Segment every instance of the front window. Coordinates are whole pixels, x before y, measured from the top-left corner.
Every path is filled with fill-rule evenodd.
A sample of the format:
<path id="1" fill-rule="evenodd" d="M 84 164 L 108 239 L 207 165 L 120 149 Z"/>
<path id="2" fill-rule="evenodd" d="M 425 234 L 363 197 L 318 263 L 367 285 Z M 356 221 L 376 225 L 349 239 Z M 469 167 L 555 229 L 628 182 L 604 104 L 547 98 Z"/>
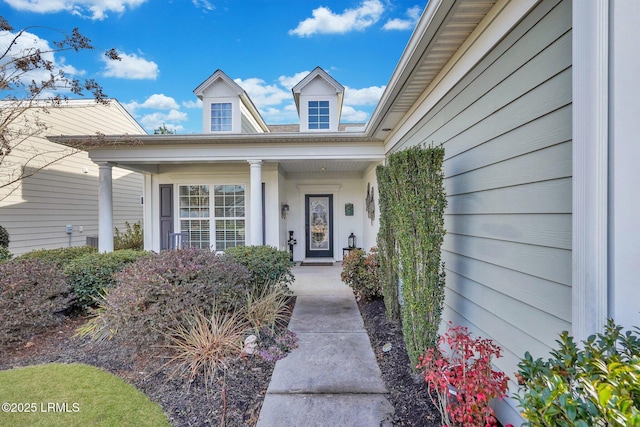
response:
<path id="1" fill-rule="evenodd" d="M 223 251 L 234 246 L 243 246 L 245 243 L 245 189 L 243 185 L 216 185 L 214 189 L 215 209 L 215 251 Z"/>
<path id="2" fill-rule="evenodd" d="M 180 229 L 182 233 L 187 233 L 189 246 L 210 249 L 210 227 L 211 223 L 210 216 L 210 208 L 209 185 L 190 185 L 188 186 L 180 186 L 179 195 L 179 203 Z"/>
<path id="3" fill-rule="evenodd" d="M 214 197 L 210 198 L 210 185 L 189 185 L 180 187 L 179 192 L 180 226 L 181 232 L 187 233 L 190 246 L 205 249 L 212 249 L 218 251 L 223 251 L 230 247 L 241 246 L 245 245 L 245 185 L 214 185 Z M 211 237 L 215 236 L 213 245 Z"/>
<path id="4" fill-rule="evenodd" d="M 211 131 L 215 132 L 218 131 L 232 131 L 232 107 L 231 103 L 211 103 Z"/>
<path id="5" fill-rule="evenodd" d="M 329 101 L 309 101 L 308 121 L 309 129 L 329 129 Z"/>

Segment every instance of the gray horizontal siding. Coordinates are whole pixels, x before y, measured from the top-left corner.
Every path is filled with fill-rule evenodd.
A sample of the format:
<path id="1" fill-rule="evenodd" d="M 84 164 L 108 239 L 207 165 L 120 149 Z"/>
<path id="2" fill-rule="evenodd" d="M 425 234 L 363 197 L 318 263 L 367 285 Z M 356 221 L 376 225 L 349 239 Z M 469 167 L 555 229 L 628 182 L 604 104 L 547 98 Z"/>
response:
<path id="1" fill-rule="evenodd" d="M 33 249 L 63 247 L 69 245 L 69 238 L 65 231 L 65 224 L 71 224 L 74 228 L 71 244 L 75 246 L 85 244 L 87 235 L 98 235 L 98 177 L 91 174 L 71 174 L 60 171 L 45 170 L 24 181 L 20 189 L 7 199 L 0 210 L 0 223 L 9 230 L 11 237 L 10 251 L 15 254 L 20 254 Z M 124 231 L 124 222 L 134 223 L 142 220 L 142 208 L 139 203 L 142 192 L 142 180 L 140 175 L 114 168 L 113 192 L 114 196 L 114 226 Z M 79 232 L 78 226 L 83 226 L 83 233 Z"/>
<path id="2" fill-rule="evenodd" d="M 571 179 L 572 175 L 571 82 L 571 2 L 552 0 L 541 2 L 438 102 L 396 146 L 393 151 L 420 144 L 443 144 L 445 148 L 445 183 L 448 199 L 445 221 L 447 232 L 443 246 L 443 258 L 448 273 L 444 318 L 468 326 L 475 332 L 494 339 L 505 349 L 505 356 L 497 365 L 510 375 L 526 350 L 542 356 L 553 346 L 558 333 L 571 327 Z"/>
<path id="3" fill-rule="evenodd" d="M 65 224 L 73 224 L 72 246 L 84 245 L 87 235 L 98 235 L 98 166 L 90 161 L 86 153 L 82 152 L 61 159 L 51 166 L 24 180 L 13 194 L 0 201 L 0 223 L 9 231 L 11 239 L 10 250 L 17 255 L 33 249 L 69 246 L 69 237 L 65 231 Z M 54 135 L 67 134 L 94 134 L 99 131 L 105 134 L 127 133 L 138 134 L 142 130 L 134 121 L 114 104 L 106 107 L 90 103 L 76 104 L 50 110 L 50 114 L 39 114 L 50 126 L 47 132 Z M 114 225 L 123 230 L 125 221 L 132 223 L 142 220 L 140 201 L 142 193 L 142 175 L 114 167 L 113 172 Z M 18 164 L 25 162 L 32 153 L 54 152 L 53 158 L 59 158 L 60 154 L 69 150 L 42 137 L 32 137 L 12 153 L 11 161 Z M 78 232 L 81 225 L 84 232 Z"/>

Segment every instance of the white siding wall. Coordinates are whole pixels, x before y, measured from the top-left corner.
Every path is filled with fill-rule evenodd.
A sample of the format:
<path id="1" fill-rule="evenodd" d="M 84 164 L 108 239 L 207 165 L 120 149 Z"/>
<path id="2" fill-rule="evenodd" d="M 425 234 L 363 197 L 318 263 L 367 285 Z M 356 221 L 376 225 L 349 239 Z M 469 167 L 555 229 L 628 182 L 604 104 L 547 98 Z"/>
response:
<path id="1" fill-rule="evenodd" d="M 0 202 L 0 223 L 9 231 L 11 240 L 10 251 L 16 255 L 35 249 L 85 245 L 86 236 L 97 235 L 98 225 L 98 166 L 89 160 L 84 151 L 61 160 L 23 181 L 11 195 Z M 97 105 L 93 102 L 71 102 L 68 106 L 52 110 L 40 117 L 51 125 L 47 132 L 52 135 L 69 134 L 82 134 L 93 135 L 98 131 L 107 134 L 124 133 L 137 134 L 144 132 L 115 102 L 107 106 Z M 140 203 L 142 192 L 142 179 L 140 175 L 114 167 L 113 174 L 114 225 L 123 231 L 125 220 L 132 224 L 143 219 Z M 66 149 L 41 137 L 33 137 L 12 154 L 11 161 L 19 165 L 27 159 L 30 153 L 47 150 L 56 152 L 51 158 L 59 157 Z M 68 223 L 74 227 L 70 242 L 65 227 Z"/>
<path id="2" fill-rule="evenodd" d="M 527 350 L 535 356 L 546 355 L 560 331 L 571 329 L 571 158 L 572 154 L 571 127 L 571 1 L 542 1 L 433 107 L 393 150 L 398 150 L 421 143 L 445 144 L 445 184 L 448 200 L 445 221 L 447 232 L 443 247 L 443 259 L 446 263 L 447 281 L 444 320 L 466 325 L 477 334 L 494 339 L 506 352 L 497 365 L 512 378 L 519 360 Z M 502 406 L 499 410 L 503 421 L 517 423 L 518 417 L 514 402 L 510 402 L 511 408 Z"/>
<path id="3" fill-rule="evenodd" d="M 364 175 L 363 181 L 362 196 L 363 200 L 366 196 L 367 192 L 367 183 L 371 186 L 374 194 L 375 214 L 373 221 L 368 218 L 366 210 L 366 202 L 363 207 L 363 235 L 364 233 L 362 244 L 363 249 L 369 251 L 372 247 L 377 246 L 377 236 L 379 229 L 379 218 L 380 214 L 379 205 L 379 192 L 376 175 L 376 165 L 373 165 L 368 168 Z"/>
<path id="4" fill-rule="evenodd" d="M 300 119 L 300 132 L 334 132 L 338 130 L 339 119 L 338 104 L 338 97 L 334 88 L 328 83 L 320 77 L 317 77 L 308 84 L 300 95 L 299 113 Z M 308 122 L 308 101 L 329 101 L 330 120 L 329 129 L 319 130 L 310 130 Z"/>
<path id="5" fill-rule="evenodd" d="M 232 109 L 232 130 L 224 133 L 241 133 L 242 129 L 242 121 L 239 98 L 237 93 L 221 80 L 217 80 L 212 86 L 207 89 L 203 95 L 202 102 L 202 120 L 203 118 L 202 129 L 202 133 L 211 133 L 211 103 L 231 103 Z"/>

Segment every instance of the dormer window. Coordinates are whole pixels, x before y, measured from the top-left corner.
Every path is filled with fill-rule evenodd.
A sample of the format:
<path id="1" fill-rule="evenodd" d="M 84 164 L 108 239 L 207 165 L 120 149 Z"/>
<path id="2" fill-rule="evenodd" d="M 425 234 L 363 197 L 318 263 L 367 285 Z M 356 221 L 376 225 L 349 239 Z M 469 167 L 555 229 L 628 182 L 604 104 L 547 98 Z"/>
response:
<path id="1" fill-rule="evenodd" d="M 228 132 L 232 131 L 232 103 L 211 103 L 211 132 Z"/>
<path id="2" fill-rule="evenodd" d="M 326 129 L 330 129 L 330 122 L 329 101 L 309 101 L 308 106 L 308 125 L 310 130 Z"/>

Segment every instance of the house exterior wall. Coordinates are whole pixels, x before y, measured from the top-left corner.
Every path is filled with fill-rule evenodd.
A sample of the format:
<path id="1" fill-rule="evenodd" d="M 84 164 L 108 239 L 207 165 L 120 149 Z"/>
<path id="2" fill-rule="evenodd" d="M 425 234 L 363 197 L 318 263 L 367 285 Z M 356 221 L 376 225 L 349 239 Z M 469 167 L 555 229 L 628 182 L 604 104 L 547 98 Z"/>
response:
<path id="1" fill-rule="evenodd" d="M 361 194 L 360 198 L 364 201 L 363 224 L 363 239 L 362 246 L 364 250 L 369 251 L 373 247 L 377 247 L 377 236 L 379 229 L 379 217 L 380 213 L 379 204 L 379 194 L 376 175 L 376 163 L 368 168 L 363 177 L 362 184 Z M 366 202 L 367 188 L 369 185 L 373 194 L 374 210 L 373 220 L 367 216 L 366 207 Z"/>
<path id="2" fill-rule="evenodd" d="M 358 246 L 375 240 L 370 234 L 367 238 L 364 226 L 367 222 L 364 197 L 366 193 L 366 182 L 358 175 L 343 175 L 339 174 L 322 177 L 312 176 L 306 177 L 302 174 L 286 177 L 276 162 L 262 164 L 262 181 L 265 186 L 264 210 L 265 214 L 265 244 L 287 251 L 288 230 L 293 231 L 298 243 L 294 246 L 294 261 L 302 261 L 305 257 L 305 245 L 304 204 L 306 194 L 332 194 L 334 207 L 334 259 L 342 261 L 342 248 L 347 246 L 347 238 L 352 229 L 358 240 Z M 145 202 L 145 223 L 150 224 L 145 235 L 145 249 L 160 251 L 159 194 L 159 185 L 164 184 L 174 184 L 174 232 L 178 231 L 180 227 L 178 212 L 178 186 L 206 184 L 211 186 L 219 184 L 245 184 L 246 236 L 246 244 L 250 244 L 250 180 L 248 163 L 214 163 L 195 165 L 161 165 L 159 173 L 146 175 L 147 195 Z M 289 203 L 290 210 L 285 220 L 280 216 L 281 202 Z M 354 203 L 354 216 L 345 216 L 345 203 Z"/>
<path id="3" fill-rule="evenodd" d="M 640 16 L 640 2 L 613 1 L 611 11 L 611 38 L 610 95 L 611 99 L 610 116 L 610 175 L 609 220 L 611 237 L 609 248 L 611 262 L 609 264 L 610 301 L 608 316 L 626 327 L 640 326 L 640 302 L 636 295 L 640 295 L 640 289 L 637 278 L 638 260 L 640 260 L 640 246 L 637 241 L 640 231 L 638 190 L 640 182 L 640 170 L 637 163 L 640 158 L 640 146 L 637 142 L 640 90 L 637 80 L 640 70 L 640 58 L 638 54 L 637 41 L 640 35 L 636 19 Z"/>
<path id="4" fill-rule="evenodd" d="M 241 129 L 241 133 L 258 133 L 257 129 L 260 129 L 260 126 L 256 119 L 252 116 L 250 112 L 244 104 L 240 103 L 239 107 L 242 114 Z"/>
<path id="5" fill-rule="evenodd" d="M 288 230 L 289 232 L 287 221 L 289 215 L 288 212 L 284 219 L 281 215 L 278 217 L 279 225 L 278 229 L 279 235 L 278 247 L 282 250 L 289 250 L 288 241 L 289 237 Z M 289 200 L 286 193 L 286 189 L 285 182 L 286 182 L 285 175 L 281 167 L 278 167 L 278 195 L 279 209 L 280 207 L 280 203 L 286 203 L 290 206 Z"/>
<path id="6" fill-rule="evenodd" d="M 262 180 L 265 185 L 264 202 L 264 226 L 265 244 L 277 248 L 281 248 L 281 234 L 280 229 L 281 225 L 280 212 L 280 197 L 279 199 L 280 190 L 279 179 L 280 179 L 278 167 L 277 163 L 264 163 L 262 167 Z"/>
<path id="7" fill-rule="evenodd" d="M 493 338 L 504 350 L 504 356 L 495 364 L 511 377 L 526 350 L 535 356 L 547 355 L 560 331 L 571 330 L 571 304 L 572 264 L 571 260 L 572 204 L 571 182 L 572 178 L 571 63 L 572 56 L 571 1 L 548 0 L 537 4 L 493 46 L 474 45 L 466 54 L 480 48 L 487 49 L 486 55 L 467 72 L 437 100 L 425 95 L 421 102 L 433 105 L 423 117 L 414 117 L 416 125 L 391 148 L 392 152 L 426 142 L 445 145 L 445 185 L 448 201 L 445 217 L 446 236 L 443 247 L 443 259 L 446 264 L 447 283 L 443 320 L 468 326 L 475 334 Z M 497 407 L 502 422 L 521 422 L 514 401 Z M 456 65 L 446 71 L 456 73 Z M 512 382 L 512 391 L 518 387 Z"/>
<path id="8" fill-rule="evenodd" d="M 96 236 L 98 232 L 98 166 L 90 160 L 86 152 L 79 152 L 61 160 L 21 182 L 13 193 L 0 202 L 0 223 L 9 231 L 11 241 L 9 249 L 15 256 L 36 249 L 86 245 L 86 236 Z M 107 134 L 125 133 L 140 133 L 144 131 L 127 114 L 119 112 L 120 106 L 113 102 L 109 106 L 96 105 L 95 101 L 70 101 L 68 106 L 50 109 L 48 113 L 40 116 L 51 126 L 46 132 L 53 135 L 68 134 L 94 134 L 97 130 Z M 124 231 L 126 222 L 132 224 L 142 220 L 142 208 L 139 201 L 143 193 L 142 175 L 118 168 L 113 168 L 113 180 L 114 226 Z M 44 136 L 32 138 L 13 152 L 9 160 L 18 166 L 27 159 L 30 152 L 47 150 L 63 154 L 64 147 L 49 141 Z M 72 225 L 73 231 L 70 237 L 66 232 L 66 225 Z"/>

